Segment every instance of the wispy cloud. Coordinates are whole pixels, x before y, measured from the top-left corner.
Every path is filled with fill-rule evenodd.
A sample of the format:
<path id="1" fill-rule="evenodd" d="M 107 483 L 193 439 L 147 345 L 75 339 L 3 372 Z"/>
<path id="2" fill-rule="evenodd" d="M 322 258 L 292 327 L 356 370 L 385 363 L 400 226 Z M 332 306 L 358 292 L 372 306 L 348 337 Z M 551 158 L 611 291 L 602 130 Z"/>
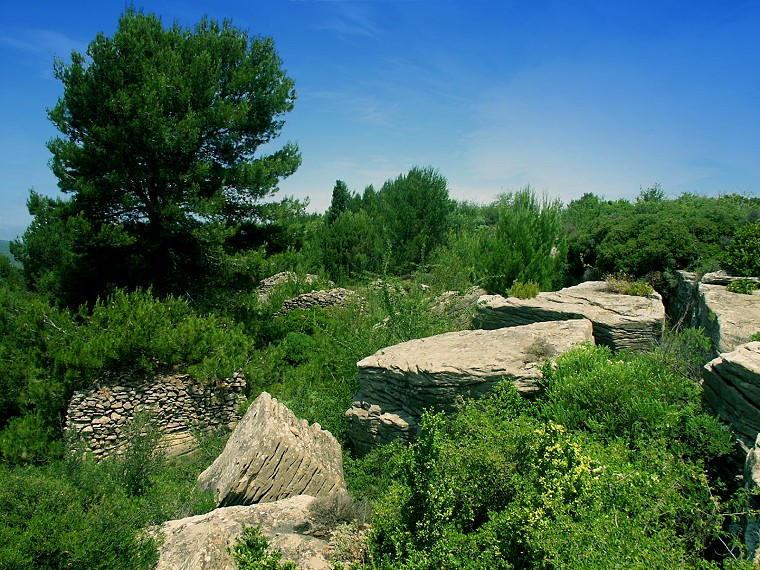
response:
<path id="1" fill-rule="evenodd" d="M 15 52 L 16 56 L 24 58 L 26 64 L 37 68 L 41 77 L 52 78 L 52 65 L 55 57 L 66 59 L 73 51 L 86 52 L 87 43 L 70 37 L 52 30 L 38 29 L 30 29 L 28 30 L 14 30 L 12 34 L 0 29 L 0 47 Z"/>
<path id="2" fill-rule="evenodd" d="M 308 92 L 308 97 L 320 100 L 322 104 L 327 103 L 328 107 L 339 110 L 341 114 L 347 114 L 360 122 L 370 125 L 382 127 L 396 127 L 399 123 L 398 117 L 401 110 L 399 103 L 369 94 L 356 94 L 344 91 L 323 91 Z"/>
<path id="3" fill-rule="evenodd" d="M 324 8 L 326 12 L 324 16 L 315 22 L 314 27 L 319 30 L 332 31 L 342 36 L 357 36 L 375 39 L 379 39 L 382 33 L 375 16 L 375 9 L 372 2 L 361 2 L 341 0 L 320 0 L 317 5 Z"/>

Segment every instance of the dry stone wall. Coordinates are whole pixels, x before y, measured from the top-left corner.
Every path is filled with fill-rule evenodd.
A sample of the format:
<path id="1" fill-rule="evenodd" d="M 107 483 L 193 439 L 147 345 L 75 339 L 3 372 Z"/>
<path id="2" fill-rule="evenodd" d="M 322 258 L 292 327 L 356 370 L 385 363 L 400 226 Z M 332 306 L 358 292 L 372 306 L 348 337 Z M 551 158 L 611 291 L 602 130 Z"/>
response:
<path id="1" fill-rule="evenodd" d="M 238 408 L 245 399 L 245 380 L 241 373 L 212 385 L 200 383 L 187 374 L 166 375 L 142 380 L 123 378 L 100 382 L 89 388 L 75 393 L 70 402 L 67 415 L 67 429 L 72 430 L 96 456 L 104 457 L 122 446 L 130 424 L 134 419 L 136 410 L 144 411 L 162 434 L 162 442 L 168 455 L 179 456 L 193 450 L 196 446 L 195 432 L 210 432 L 222 429 L 232 429 L 239 419 Z"/>

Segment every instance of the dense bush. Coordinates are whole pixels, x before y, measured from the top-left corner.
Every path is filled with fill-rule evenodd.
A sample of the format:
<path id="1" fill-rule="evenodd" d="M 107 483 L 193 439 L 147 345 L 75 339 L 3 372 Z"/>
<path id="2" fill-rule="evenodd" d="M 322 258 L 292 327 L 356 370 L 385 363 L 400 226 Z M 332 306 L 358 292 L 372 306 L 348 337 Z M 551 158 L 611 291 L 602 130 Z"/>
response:
<path id="1" fill-rule="evenodd" d="M 748 279 L 741 278 L 743 279 L 738 279 L 731 282 L 725 288 L 730 292 L 742 294 L 752 295 L 754 291 L 758 289 L 758 285 L 755 281 Z"/>
<path id="2" fill-rule="evenodd" d="M 510 383 L 503 383 L 490 399 L 465 404 L 455 419 L 447 420 L 441 415 L 425 415 L 419 440 L 402 452 L 397 481 L 391 485 L 376 510 L 371 547 L 375 568 L 402 568 L 655 568 L 712 567 L 701 558 L 707 545 L 722 532 L 723 518 L 712 494 L 702 462 L 727 452 L 729 435 L 701 411 L 698 390 L 689 380 L 659 370 L 653 357 L 631 357 L 613 362 L 607 350 L 587 346 L 560 357 L 557 371 L 548 375 L 546 395 L 534 403 L 525 402 Z"/>
<path id="3" fill-rule="evenodd" d="M 495 227 L 481 235 L 480 250 L 475 260 L 475 269 L 481 285 L 491 293 L 505 294 L 515 281 L 534 281 L 544 290 L 552 290 L 563 285 L 566 251 L 562 237 L 561 206 L 559 202 L 539 199 L 530 187 L 503 196 L 498 203 L 498 218 Z"/>
<path id="4" fill-rule="evenodd" d="M 171 519 L 200 514 L 214 508 L 213 497 L 196 489 L 197 475 L 219 451 L 223 442 L 207 442 L 193 462 L 178 464 L 164 461 L 155 452 L 154 440 L 134 440 L 127 446 L 125 455 L 97 463 L 88 457 L 53 461 L 43 466 L 6 467 L 0 464 L 0 569 L 15 570 L 21 568 L 86 570 L 124 568 L 136 569 L 153 568 L 157 559 L 156 538 L 146 527 Z"/>
<path id="5" fill-rule="evenodd" d="M 704 272 L 717 269 L 723 247 L 739 229 L 760 216 L 760 199 L 732 194 L 715 197 L 699 196 L 687 193 L 673 199 L 667 199 L 659 185 L 642 191 L 634 204 L 625 200 L 607 201 L 590 193 L 569 203 L 564 214 L 568 243 L 568 261 L 571 278 L 576 281 L 586 278 L 594 278 L 609 273 L 626 272 L 638 277 L 655 272 L 664 272 L 669 269 L 690 269 Z"/>
<path id="6" fill-rule="evenodd" d="M 118 291 L 106 301 L 98 301 L 90 312 L 84 308 L 76 315 L 56 309 L 38 298 L 6 288 L 0 288 L 0 304 L 6 309 L 0 319 L 0 343 L 7 357 L 0 366 L 7 373 L 0 376 L 0 427 L 10 422 L 0 434 L 0 449 L 6 461 L 43 461 L 47 453 L 54 453 L 59 447 L 55 443 L 61 436 L 66 409 L 72 393 L 112 373 L 152 374 L 178 366 L 201 379 L 224 378 L 245 367 L 252 358 L 253 342 L 244 334 L 243 327 L 217 315 L 199 315 L 183 300 L 170 297 L 160 301 L 144 290 L 128 294 Z"/>
<path id="7" fill-rule="evenodd" d="M 760 276 L 760 221 L 748 225 L 737 232 L 733 239 L 726 248 L 722 258 L 722 263 L 723 267 L 741 276 Z"/>

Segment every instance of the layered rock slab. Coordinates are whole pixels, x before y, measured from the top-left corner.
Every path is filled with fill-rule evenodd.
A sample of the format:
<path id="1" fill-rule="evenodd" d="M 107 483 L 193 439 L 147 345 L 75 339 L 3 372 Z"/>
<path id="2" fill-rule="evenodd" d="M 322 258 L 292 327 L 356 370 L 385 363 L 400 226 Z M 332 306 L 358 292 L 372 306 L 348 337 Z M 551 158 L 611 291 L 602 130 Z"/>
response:
<path id="1" fill-rule="evenodd" d="M 332 567 L 327 560 L 328 544 L 325 540 L 301 533 L 301 529 L 310 529 L 309 506 L 314 498 L 309 496 L 297 496 L 275 502 L 248 506 L 236 506 L 217 509 L 209 513 L 164 523 L 160 530 L 164 540 L 159 548 L 159 559 L 156 570 L 237 570 L 228 550 L 234 548 L 235 541 L 242 533 L 242 526 L 260 527 L 271 548 L 278 549 L 283 553 L 282 559 L 295 562 L 298 568 L 305 570 L 326 570 Z"/>
<path id="2" fill-rule="evenodd" d="M 547 359 L 584 342 L 593 342 L 591 322 L 585 319 L 547 322 L 494 330 L 470 330 L 443 334 L 410 341 L 383 349 L 357 363 L 360 388 L 353 400 L 352 407 L 346 412 L 349 436 L 356 450 L 364 454 L 374 446 L 400 438 L 407 441 L 417 434 L 419 421 L 425 409 L 449 412 L 455 411 L 459 397 L 481 397 L 504 379 L 511 379 L 520 392 L 527 396 L 537 393 L 541 364 Z"/>
<path id="3" fill-rule="evenodd" d="M 700 283 L 698 287 L 695 320 L 695 325 L 703 328 L 713 344 L 716 353 L 731 352 L 740 345 L 747 342 L 752 335 L 760 330 L 760 291 L 755 291 L 751 294 L 732 293 L 723 285 Z"/>
<path id="4" fill-rule="evenodd" d="M 646 297 L 626 295 L 610 292 L 605 282 L 591 281 L 554 292 L 545 292 L 532 299 L 505 298 L 498 295 L 487 295 L 480 298 L 474 323 L 477 328 L 494 329 L 523 325 L 531 323 L 585 318 L 593 322 L 593 335 L 597 344 L 609 346 L 613 350 L 627 349 L 637 351 L 646 350 L 661 340 L 665 322 L 665 309 L 660 295 L 656 292 Z"/>
<path id="5" fill-rule="evenodd" d="M 341 446 L 332 434 L 316 423 L 309 425 L 307 421 L 298 419 L 292 411 L 264 391 L 254 401 L 236 427 L 220 456 L 199 476 L 198 485 L 203 490 L 212 490 L 218 506 L 245 505 L 268 502 L 299 495 L 325 496 L 335 492 L 345 492 Z"/>
<path id="6" fill-rule="evenodd" d="M 703 378 L 702 383 L 706 404 L 726 422 L 732 425 L 736 437 L 747 449 L 753 446 L 760 430 L 760 342 L 757 341 L 738 346 L 734 351 L 722 354 L 708 363 L 703 369 L 702 374 Z"/>

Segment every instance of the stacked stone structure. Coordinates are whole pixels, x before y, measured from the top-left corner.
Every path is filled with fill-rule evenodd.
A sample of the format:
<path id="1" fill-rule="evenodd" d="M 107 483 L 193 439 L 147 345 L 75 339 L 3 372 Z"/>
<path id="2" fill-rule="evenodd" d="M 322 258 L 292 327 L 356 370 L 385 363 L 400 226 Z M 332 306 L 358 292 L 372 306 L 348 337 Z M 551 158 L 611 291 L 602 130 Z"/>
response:
<path id="1" fill-rule="evenodd" d="M 232 429 L 239 419 L 238 409 L 245 400 L 245 378 L 240 374 L 236 374 L 231 378 L 209 384 L 196 381 L 187 373 L 141 379 L 122 378 L 99 382 L 87 389 L 76 392 L 70 402 L 67 415 L 67 426 L 97 457 L 104 457 L 122 447 L 130 423 L 134 420 L 136 411 L 143 411 L 162 434 L 162 443 L 168 455 L 179 456 L 193 450 L 196 445 L 195 432 L 212 432 L 221 429 Z"/>

